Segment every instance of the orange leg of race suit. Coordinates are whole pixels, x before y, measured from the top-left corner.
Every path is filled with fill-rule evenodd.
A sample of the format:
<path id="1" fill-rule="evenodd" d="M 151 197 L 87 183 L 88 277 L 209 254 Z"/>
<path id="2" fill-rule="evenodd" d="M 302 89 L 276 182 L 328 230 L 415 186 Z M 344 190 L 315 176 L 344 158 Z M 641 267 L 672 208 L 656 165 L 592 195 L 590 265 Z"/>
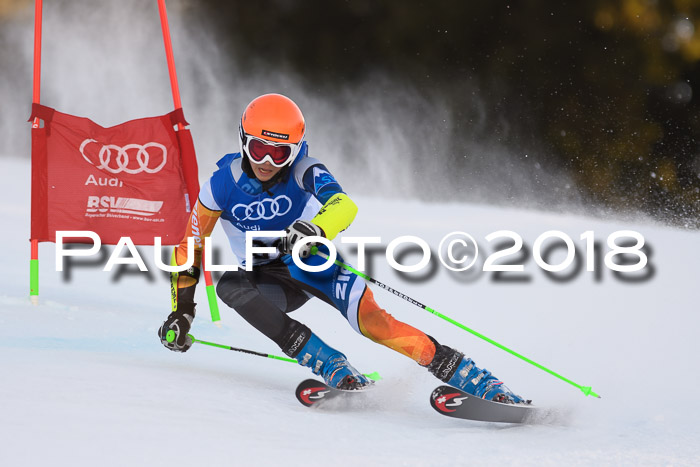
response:
<path id="1" fill-rule="evenodd" d="M 378 306 L 369 287 L 366 288 L 358 306 L 358 321 L 362 334 L 372 340 L 411 358 L 421 365 L 426 366 L 432 362 L 436 350 L 434 342 L 423 332 L 407 324 L 397 320 L 383 309 Z"/>

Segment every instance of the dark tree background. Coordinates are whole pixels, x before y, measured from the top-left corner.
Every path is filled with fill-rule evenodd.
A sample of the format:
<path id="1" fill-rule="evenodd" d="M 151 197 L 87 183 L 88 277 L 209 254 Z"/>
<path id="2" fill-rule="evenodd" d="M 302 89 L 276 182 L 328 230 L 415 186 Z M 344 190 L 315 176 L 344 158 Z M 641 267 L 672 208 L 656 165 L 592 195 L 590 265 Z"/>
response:
<path id="1" fill-rule="evenodd" d="M 470 96 L 457 92 L 466 80 L 477 86 L 480 96 L 519 123 L 518 131 L 504 136 L 509 144 L 527 144 L 534 140 L 546 145 L 551 163 L 567 168 L 591 200 L 619 209 L 641 209 L 660 218 L 698 227 L 700 208 L 700 176 L 698 98 L 694 92 L 700 79 L 700 34 L 696 30 L 700 13 L 700 2 L 687 0 L 595 0 L 560 2 L 533 0 L 526 2 L 480 2 L 435 0 L 428 2 L 372 1 L 281 1 L 225 2 L 204 0 L 220 35 L 242 63 L 266 61 L 289 68 L 310 83 L 328 88 L 329 83 L 358 81 L 376 69 L 427 92 L 440 92 L 450 95 L 453 117 L 468 125 L 469 116 L 460 114 Z"/>

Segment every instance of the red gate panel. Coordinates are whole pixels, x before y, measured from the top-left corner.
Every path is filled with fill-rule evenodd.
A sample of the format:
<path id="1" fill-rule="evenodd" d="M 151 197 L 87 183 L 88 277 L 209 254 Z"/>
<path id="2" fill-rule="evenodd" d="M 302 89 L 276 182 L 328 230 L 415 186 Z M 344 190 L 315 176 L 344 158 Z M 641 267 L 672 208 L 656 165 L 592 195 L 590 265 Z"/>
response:
<path id="1" fill-rule="evenodd" d="M 31 237 L 40 241 L 55 241 L 55 232 L 59 230 L 89 230 L 97 233 L 104 244 L 114 244 L 123 236 L 129 236 L 136 245 L 153 245 L 153 236 L 163 237 L 163 244 L 177 244 L 183 236 L 190 209 L 198 194 L 197 165 L 189 129 L 174 130 L 176 124 L 187 125 L 181 109 L 162 116 L 133 120 L 113 127 L 105 128 L 88 119 L 65 114 L 45 106 L 34 104 L 31 120 L 37 117 L 43 121 L 43 127 L 32 129 L 32 212 Z M 87 239 L 74 239 L 79 242 Z"/>

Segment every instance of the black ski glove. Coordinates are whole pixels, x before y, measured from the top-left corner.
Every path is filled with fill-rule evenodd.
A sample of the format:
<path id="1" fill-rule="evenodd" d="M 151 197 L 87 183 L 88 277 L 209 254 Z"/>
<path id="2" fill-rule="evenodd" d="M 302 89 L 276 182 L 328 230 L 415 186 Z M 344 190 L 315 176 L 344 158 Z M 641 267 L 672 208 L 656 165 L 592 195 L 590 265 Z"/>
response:
<path id="1" fill-rule="evenodd" d="M 294 246 L 296 242 L 305 237 L 312 236 L 326 237 L 323 231 L 320 227 L 309 221 L 297 220 L 285 230 L 287 234 L 286 238 L 283 239 L 280 250 L 286 254 L 291 254 Z M 298 255 L 302 258 L 306 258 L 310 256 L 311 248 L 317 244 L 315 243 L 306 243 L 300 250 Z"/>
<path id="2" fill-rule="evenodd" d="M 170 314 L 158 331 L 158 336 L 165 347 L 173 351 L 180 352 L 185 352 L 192 346 L 193 342 L 188 335 L 196 312 L 194 296 L 200 273 L 200 269 L 194 266 L 186 270 L 176 273 L 171 273 L 172 287 L 172 292 L 178 294 L 172 298 L 175 300 L 177 309 Z M 187 283 L 192 283 L 192 285 L 186 287 L 178 288 L 179 280 L 189 278 Z"/>
<path id="3" fill-rule="evenodd" d="M 191 347 L 193 343 L 192 339 L 188 336 L 195 313 L 195 303 L 179 303 L 177 311 L 171 313 L 162 325 L 158 331 L 158 335 L 163 345 L 170 350 L 178 352 L 186 352 Z"/>

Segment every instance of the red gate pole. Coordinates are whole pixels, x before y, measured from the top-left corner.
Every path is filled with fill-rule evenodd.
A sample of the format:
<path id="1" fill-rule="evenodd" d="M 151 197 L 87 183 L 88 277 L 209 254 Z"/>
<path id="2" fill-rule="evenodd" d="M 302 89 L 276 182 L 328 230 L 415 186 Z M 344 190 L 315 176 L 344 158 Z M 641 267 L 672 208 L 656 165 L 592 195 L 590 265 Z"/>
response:
<path id="1" fill-rule="evenodd" d="M 35 7 L 34 52 L 33 94 L 33 98 L 32 102 L 38 104 L 40 103 L 41 66 L 41 52 L 42 30 L 42 12 L 43 0 L 35 0 Z M 33 128 L 39 128 L 39 120 L 36 116 L 33 123 Z"/>
<path id="2" fill-rule="evenodd" d="M 162 28 L 164 42 L 167 62 L 170 78 L 174 104 L 176 109 L 182 107 L 180 97 L 173 52 L 169 27 L 165 2 L 165 0 L 158 0 L 158 4 Z M 181 123 L 179 123 L 177 128 L 182 129 L 183 127 Z"/>
<path id="3" fill-rule="evenodd" d="M 42 0 L 35 0 L 35 16 L 34 39 L 34 62 L 33 85 L 33 97 L 32 102 L 36 104 L 40 104 L 41 60 L 42 19 Z M 38 243 L 38 239 L 30 239 L 31 244 L 30 261 L 30 300 L 34 305 L 38 305 L 39 285 Z M 39 118 L 35 117 L 32 126 L 33 130 L 39 128 Z"/>
<path id="4" fill-rule="evenodd" d="M 165 0 L 158 0 L 158 4 L 164 42 L 166 57 L 170 78 L 172 92 L 175 109 L 182 108 L 173 52 L 165 2 Z M 212 321 L 219 325 L 220 316 L 216 296 L 215 290 L 210 272 L 204 268 L 204 252 L 202 252 L 202 261 L 201 268 L 204 274 L 206 289 Z M 182 130 L 184 127 L 182 123 L 178 123 L 178 130 Z"/>

